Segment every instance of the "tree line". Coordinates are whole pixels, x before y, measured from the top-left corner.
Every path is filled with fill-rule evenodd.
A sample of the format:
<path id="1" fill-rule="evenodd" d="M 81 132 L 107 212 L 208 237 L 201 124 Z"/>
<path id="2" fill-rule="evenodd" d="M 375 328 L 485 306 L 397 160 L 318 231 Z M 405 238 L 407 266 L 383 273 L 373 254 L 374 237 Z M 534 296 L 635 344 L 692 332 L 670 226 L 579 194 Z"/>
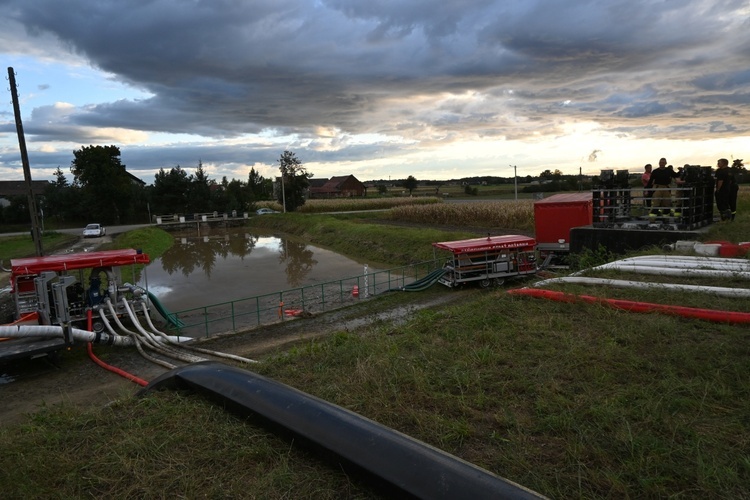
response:
<path id="1" fill-rule="evenodd" d="M 288 211 L 294 211 L 305 202 L 304 193 L 312 176 L 293 152 L 285 151 L 278 159 L 282 189 L 278 186 L 274 190 L 274 179 L 265 178 L 252 167 L 246 180 L 228 179 L 224 176 L 220 181 L 210 178 L 200 160 L 194 172 L 190 173 L 179 165 L 168 169 L 161 168 L 156 174 L 152 185 L 148 185 L 128 172 L 120 157 L 120 149 L 116 146 L 91 146 L 76 150 L 70 168 L 73 179 L 71 183 L 59 166 L 54 173 L 55 179 L 47 187 L 43 196 L 36 200 L 43 220 L 53 221 L 62 225 L 92 222 L 111 224 L 144 223 L 157 215 L 170 214 L 250 212 L 254 210 L 257 201 L 276 200 Z M 0 223 L 6 225 L 28 224 L 30 220 L 26 195 L 9 198 L 10 204 L 0 210 Z"/>

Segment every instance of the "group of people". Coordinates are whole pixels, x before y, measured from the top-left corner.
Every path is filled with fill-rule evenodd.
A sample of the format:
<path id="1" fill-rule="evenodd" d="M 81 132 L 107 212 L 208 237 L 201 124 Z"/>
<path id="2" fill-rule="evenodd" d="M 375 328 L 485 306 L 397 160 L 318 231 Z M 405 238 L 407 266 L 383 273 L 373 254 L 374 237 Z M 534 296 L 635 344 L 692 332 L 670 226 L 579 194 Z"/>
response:
<path id="1" fill-rule="evenodd" d="M 645 205 L 650 208 L 649 215 L 653 217 L 671 212 L 678 215 L 672 208 L 671 193 L 668 189 L 674 180 L 678 186 L 684 183 L 682 168 L 677 173 L 671 165 L 667 166 L 666 158 L 660 158 L 658 168 L 654 169 L 651 164 L 646 164 L 641 179 L 644 189 Z M 722 221 L 734 221 L 736 214 L 737 195 L 739 188 L 733 173 L 729 167 L 729 160 L 722 158 L 717 161 L 717 169 L 714 174 L 715 182 L 715 201 Z"/>

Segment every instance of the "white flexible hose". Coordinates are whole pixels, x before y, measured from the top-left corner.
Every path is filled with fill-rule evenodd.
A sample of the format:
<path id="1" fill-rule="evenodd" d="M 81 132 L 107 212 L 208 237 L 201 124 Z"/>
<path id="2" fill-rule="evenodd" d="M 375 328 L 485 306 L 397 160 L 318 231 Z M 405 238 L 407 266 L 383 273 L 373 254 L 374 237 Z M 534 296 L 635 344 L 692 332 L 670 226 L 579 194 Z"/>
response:
<path id="1" fill-rule="evenodd" d="M 623 271 L 640 272 L 646 274 L 692 275 L 715 277 L 738 277 L 746 279 L 750 276 L 750 261 L 742 259 L 683 256 L 669 256 L 647 255 L 623 259 L 573 273 L 571 276 L 580 276 L 590 271 L 595 271 L 613 269 Z M 674 269 L 681 270 L 673 273 Z"/>
<path id="2" fill-rule="evenodd" d="M 643 282 L 623 280 L 618 280 L 598 278 L 578 277 L 562 277 L 544 280 L 536 283 L 530 286 L 537 287 L 543 287 L 550 284 L 561 283 L 594 284 L 625 288 L 664 289 L 676 291 L 691 292 L 702 292 L 722 296 L 738 298 L 750 297 L 750 289 L 691 285 L 664 283 Z"/>
<path id="3" fill-rule="evenodd" d="M 743 260 L 732 260 L 726 259 L 722 261 L 690 260 L 679 259 L 677 260 L 665 260 L 653 258 L 651 259 L 625 259 L 611 263 L 610 264 L 629 265 L 644 265 L 657 267 L 676 268 L 693 268 L 719 270 L 729 271 L 746 272 L 750 271 L 750 262 Z M 603 265 L 608 267 L 608 263 Z"/>
<path id="4" fill-rule="evenodd" d="M 145 330 L 140 323 L 125 297 L 123 297 L 122 300 L 123 305 L 129 316 L 131 321 L 138 331 L 151 342 L 160 346 L 160 350 L 166 353 L 168 352 L 174 355 L 175 359 L 179 359 L 190 363 L 207 361 L 207 359 L 195 356 L 188 353 L 181 352 L 171 347 L 172 344 L 167 342 L 168 345 L 160 344 L 156 336 L 150 332 Z"/>
<path id="5" fill-rule="evenodd" d="M 119 319 L 115 310 L 110 300 L 108 298 L 105 303 L 109 309 L 116 324 L 120 330 L 126 333 L 137 340 L 135 345 L 148 348 L 153 351 L 168 357 L 173 357 L 169 353 L 165 352 L 148 338 L 140 336 L 125 327 Z M 153 362 L 157 359 L 147 355 L 141 348 L 139 352 Z"/>
<path id="6" fill-rule="evenodd" d="M 190 350 L 218 357 L 235 360 L 247 364 L 258 363 L 258 361 L 252 359 L 246 358 L 231 354 L 197 347 L 190 345 L 180 344 L 181 347 Z M 147 309 L 145 302 L 140 302 L 147 322 L 152 330 L 163 338 L 170 338 L 166 334 L 160 331 L 154 326 Z"/>
<path id="7" fill-rule="evenodd" d="M 682 261 L 694 262 L 699 264 L 704 263 L 721 263 L 719 264 L 730 263 L 743 264 L 746 266 L 750 266 L 750 261 L 745 259 L 737 258 L 718 257 L 696 256 L 674 255 L 644 255 L 642 256 L 635 256 L 622 259 L 622 261 L 658 260 L 659 261 L 669 262 Z"/>
<path id="8" fill-rule="evenodd" d="M 693 267 L 681 268 L 669 268 L 631 264 L 622 264 L 618 262 L 614 262 L 593 268 L 589 270 L 603 270 L 608 269 L 656 275 L 683 276 L 717 277 L 750 279 L 750 272 L 744 271 L 732 271 L 712 269 L 697 269 Z M 574 276 L 580 275 L 580 273 L 575 273 Z"/>
<path id="9" fill-rule="evenodd" d="M 170 370 L 175 368 L 178 366 L 154 357 L 145 352 L 137 335 L 131 332 L 127 338 L 131 339 L 133 344 L 141 355 L 141 356 L 155 364 L 157 364 Z M 110 332 L 114 333 L 114 330 L 102 309 L 99 309 L 100 316 Z"/>
<path id="10" fill-rule="evenodd" d="M 0 337 L 15 338 L 64 338 L 63 326 L 53 325 L 11 325 L 9 326 L 0 326 Z M 133 342 L 128 338 L 115 335 L 99 334 L 75 328 L 71 328 L 71 335 L 76 341 L 85 342 L 94 342 L 110 344 L 118 346 L 132 346 Z"/>

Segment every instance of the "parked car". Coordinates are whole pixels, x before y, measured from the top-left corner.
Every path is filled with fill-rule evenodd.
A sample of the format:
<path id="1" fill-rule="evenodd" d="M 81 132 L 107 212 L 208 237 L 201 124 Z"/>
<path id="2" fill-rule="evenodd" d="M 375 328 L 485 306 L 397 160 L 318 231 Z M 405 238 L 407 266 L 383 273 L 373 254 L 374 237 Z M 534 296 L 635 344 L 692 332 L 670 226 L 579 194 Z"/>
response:
<path id="1" fill-rule="evenodd" d="M 256 210 L 256 215 L 276 214 L 280 212 L 267 208 L 263 208 Z"/>
<path id="2" fill-rule="evenodd" d="M 83 231 L 83 238 L 90 237 L 101 237 L 106 235 L 106 229 L 100 224 L 96 223 L 92 223 L 87 225 Z"/>

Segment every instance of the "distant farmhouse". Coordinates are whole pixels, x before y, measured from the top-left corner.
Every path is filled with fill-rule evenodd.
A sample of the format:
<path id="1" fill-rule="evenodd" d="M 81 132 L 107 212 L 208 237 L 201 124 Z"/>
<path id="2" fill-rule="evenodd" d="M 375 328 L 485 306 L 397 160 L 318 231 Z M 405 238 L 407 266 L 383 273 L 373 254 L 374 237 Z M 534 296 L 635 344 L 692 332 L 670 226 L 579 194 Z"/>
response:
<path id="1" fill-rule="evenodd" d="M 145 187 L 147 183 L 141 179 L 135 176 L 126 170 L 125 172 L 129 178 L 131 183 L 131 184 L 142 187 Z"/>
<path id="2" fill-rule="evenodd" d="M 28 196 L 28 190 L 25 181 L 0 181 L 0 206 L 8 206 L 10 203 L 8 198 L 19 196 Z M 31 184 L 32 193 L 36 196 L 44 195 L 45 190 L 51 183 L 47 181 L 33 181 L 32 179 Z"/>
<path id="3" fill-rule="evenodd" d="M 19 181 L 0 181 L 0 206 L 7 206 L 10 204 L 9 200 L 11 197 L 24 196 L 28 196 L 28 190 L 25 181 L 21 180 Z M 46 188 L 54 183 L 43 180 L 31 180 L 31 186 L 32 192 L 35 197 L 45 196 Z M 146 182 L 130 173 L 125 171 L 131 184 L 142 187 L 146 186 Z"/>
<path id="4" fill-rule="evenodd" d="M 366 186 L 352 175 L 333 177 L 329 179 L 309 179 L 309 199 L 353 197 L 365 197 L 367 190 Z"/>

